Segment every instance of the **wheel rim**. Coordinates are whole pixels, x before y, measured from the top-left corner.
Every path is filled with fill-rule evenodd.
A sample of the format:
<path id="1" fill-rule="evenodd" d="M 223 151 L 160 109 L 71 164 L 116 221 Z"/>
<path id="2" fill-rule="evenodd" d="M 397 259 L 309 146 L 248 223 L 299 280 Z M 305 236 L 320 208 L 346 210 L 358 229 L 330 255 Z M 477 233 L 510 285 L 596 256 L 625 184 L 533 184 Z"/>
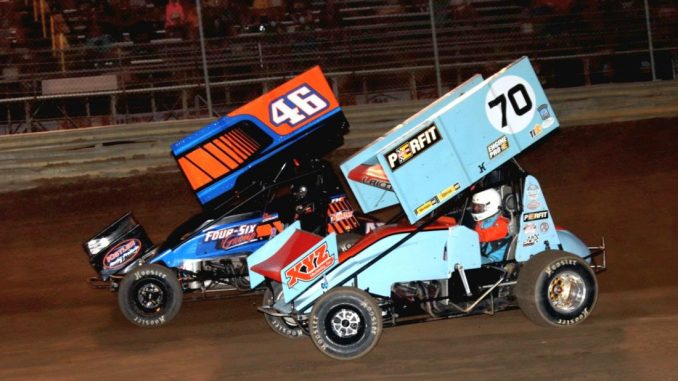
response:
<path id="1" fill-rule="evenodd" d="M 571 313 L 579 309 L 584 303 L 586 299 L 586 295 L 587 291 L 586 282 L 580 274 L 571 271 L 567 271 L 559 274 L 550 282 L 548 290 L 548 298 L 549 302 L 554 309 L 561 313 Z"/>
<path id="2" fill-rule="evenodd" d="M 137 305 L 145 313 L 156 312 L 164 306 L 165 302 L 165 288 L 160 284 L 152 281 L 141 284 L 138 288 L 135 301 Z"/>
<path id="3" fill-rule="evenodd" d="M 342 339 L 347 339 L 358 335 L 362 326 L 362 321 L 359 314 L 355 311 L 346 308 L 342 308 L 335 312 L 331 318 L 331 327 L 334 334 Z"/>
<path id="4" fill-rule="evenodd" d="M 299 327 L 297 323 L 293 318 L 289 317 L 282 317 L 283 322 L 288 326 L 292 328 L 294 328 Z M 283 294 L 281 290 L 275 297 L 275 302 L 279 301 L 283 298 Z M 275 303 L 270 303 L 272 305 Z"/>

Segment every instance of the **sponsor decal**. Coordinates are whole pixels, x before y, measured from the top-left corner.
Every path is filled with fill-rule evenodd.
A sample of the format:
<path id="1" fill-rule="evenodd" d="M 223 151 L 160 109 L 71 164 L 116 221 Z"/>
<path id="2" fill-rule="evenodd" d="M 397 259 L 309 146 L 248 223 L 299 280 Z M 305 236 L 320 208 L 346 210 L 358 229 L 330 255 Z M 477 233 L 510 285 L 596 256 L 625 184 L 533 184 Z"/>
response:
<path id="1" fill-rule="evenodd" d="M 256 232 L 246 234 L 242 235 L 236 235 L 230 236 L 226 238 L 221 241 L 220 246 L 223 249 L 227 249 L 256 240 L 258 238 Z"/>
<path id="2" fill-rule="evenodd" d="M 368 185 L 380 188 L 386 190 L 392 191 L 392 186 L 389 182 L 376 179 L 371 177 L 365 176 L 361 177 L 361 182 Z"/>
<path id="3" fill-rule="evenodd" d="M 340 211 L 332 214 L 330 215 L 330 219 L 331 223 L 334 223 L 352 218 L 354 214 L 355 213 L 351 210 L 343 210 L 345 211 Z"/>
<path id="4" fill-rule="evenodd" d="M 415 210 L 415 215 L 420 215 L 426 212 L 438 203 L 438 201 L 437 196 L 429 200 L 417 208 Z"/>
<path id="5" fill-rule="evenodd" d="M 428 127 L 416 134 L 408 141 L 384 156 L 391 170 L 395 170 L 419 154 L 432 146 L 442 139 L 434 123 Z"/>
<path id="6" fill-rule="evenodd" d="M 528 223 L 524 225 L 523 230 L 527 236 L 532 235 L 533 235 L 537 233 L 537 227 L 535 223 Z"/>
<path id="7" fill-rule="evenodd" d="M 485 164 L 483 161 L 479 166 L 478 164 L 479 172 L 480 173 L 484 173 L 486 171 Z"/>
<path id="8" fill-rule="evenodd" d="M 249 235 L 255 232 L 256 224 L 247 224 L 223 229 L 210 231 L 207 232 L 204 238 L 204 242 L 208 242 L 218 240 L 227 239 L 234 235 L 237 236 L 242 236 Z"/>
<path id="9" fill-rule="evenodd" d="M 533 210 L 537 209 L 541 207 L 541 203 L 539 201 L 535 200 L 531 200 L 527 205 L 527 209 L 532 210 Z"/>
<path id="10" fill-rule="evenodd" d="M 540 224 L 540 230 L 542 233 L 546 233 L 550 228 L 550 225 L 546 222 L 544 222 Z"/>
<path id="11" fill-rule="evenodd" d="M 533 139 L 542 133 L 542 126 L 541 124 L 537 124 L 534 129 L 533 128 L 530 132 L 530 135 Z"/>
<path id="12" fill-rule="evenodd" d="M 366 223 L 365 224 L 365 229 L 364 233 L 365 235 L 371 233 L 371 232 L 376 230 L 378 227 L 383 226 L 386 224 L 382 222 L 368 222 Z"/>
<path id="13" fill-rule="evenodd" d="M 548 105 L 547 104 L 543 104 L 538 107 L 538 112 L 543 122 L 543 128 L 549 128 L 554 122 L 554 120 L 550 113 L 548 109 Z"/>
<path id="14" fill-rule="evenodd" d="M 537 185 L 530 183 L 527 188 L 527 192 L 528 198 L 532 200 L 536 200 L 539 196 L 539 189 L 540 189 Z"/>
<path id="15" fill-rule="evenodd" d="M 491 160 L 503 152 L 509 149 L 509 142 L 506 136 L 502 135 L 501 137 L 493 142 L 487 147 L 489 157 Z"/>
<path id="16" fill-rule="evenodd" d="M 539 240 L 539 235 L 535 234 L 531 235 L 528 235 L 523 243 L 523 247 L 526 247 L 535 245 Z"/>
<path id="17" fill-rule="evenodd" d="M 442 201 L 450 196 L 460 189 L 460 183 L 456 183 L 445 189 L 437 195 L 439 201 Z"/>
<path id="18" fill-rule="evenodd" d="M 542 211 L 532 212 L 524 214 L 523 217 L 523 222 L 525 222 L 539 220 L 548 218 L 548 213 L 547 209 Z"/>
<path id="19" fill-rule="evenodd" d="M 415 210 L 415 215 L 420 215 L 426 212 L 439 203 L 443 201 L 451 196 L 460 189 L 460 184 L 456 183 L 446 188 L 437 195 L 426 202 L 417 208 Z"/>
<path id="20" fill-rule="evenodd" d="M 121 242 L 106 253 L 103 259 L 103 269 L 117 269 L 127 264 L 135 258 L 141 251 L 142 246 L 140 240 L 136 239 L 128 239 L 128 240 Z"/>
<path id="21" fill-rule="evenodd" d="M 292 267 L 285 271 L 285 275 L 287 280 L 288 289 L 292 287 L 299 281 L 308 282 L 320 275 L 335 262 L 335 257 L 330 254 L 327 243 L 327 241 L 303 258 Z"/>

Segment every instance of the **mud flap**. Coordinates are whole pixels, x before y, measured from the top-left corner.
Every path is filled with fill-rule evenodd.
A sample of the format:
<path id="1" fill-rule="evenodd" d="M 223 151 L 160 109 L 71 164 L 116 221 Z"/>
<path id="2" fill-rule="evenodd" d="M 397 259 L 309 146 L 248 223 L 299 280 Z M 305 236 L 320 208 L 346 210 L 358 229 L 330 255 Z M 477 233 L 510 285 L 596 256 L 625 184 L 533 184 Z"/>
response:
<path id="1" fill-rule="evenodd" d="M 261 273 L 263 269 L 257 266 L 274 256 L 291 237 L 301 226 L 299 221 L 296 221 L 260 248 L 248 257 L 247 261 L 250 279 L 250 287 L 253 289 L 259 286 L 265 280 L 265 276 Z"/>

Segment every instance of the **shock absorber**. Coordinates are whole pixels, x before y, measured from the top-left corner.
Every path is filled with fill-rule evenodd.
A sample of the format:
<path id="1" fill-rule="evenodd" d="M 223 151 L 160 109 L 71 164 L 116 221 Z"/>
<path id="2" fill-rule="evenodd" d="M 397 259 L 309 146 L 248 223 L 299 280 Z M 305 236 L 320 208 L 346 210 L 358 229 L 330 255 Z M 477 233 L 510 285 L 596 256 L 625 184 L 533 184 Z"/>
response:
<path id="1" fill-rule="evenodd" d="M 466 295 L 470 297 L 472 295 L 470 289 L 466 275 L 463 267 L 461 264 L 457 263 L 455 266 L 455 270 L 457 270 L 460 276 Z"/>

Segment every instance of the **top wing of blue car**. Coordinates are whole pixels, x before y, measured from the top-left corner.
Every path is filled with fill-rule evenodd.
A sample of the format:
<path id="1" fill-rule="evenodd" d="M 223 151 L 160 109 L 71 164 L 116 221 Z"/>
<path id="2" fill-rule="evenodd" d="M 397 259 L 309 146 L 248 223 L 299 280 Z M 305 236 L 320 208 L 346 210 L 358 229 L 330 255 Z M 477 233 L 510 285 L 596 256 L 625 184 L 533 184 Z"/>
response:
<path id="1" fill-rule="evenodd" d="M 560 125 L 528 59 L 524 56 L 484 81 L 477 75 L 404 122 L 342 163 L 341 169 L 364 213 L 400 203 L 411 224 L 422 219 L 448 200 L 527 148 Z"/>

